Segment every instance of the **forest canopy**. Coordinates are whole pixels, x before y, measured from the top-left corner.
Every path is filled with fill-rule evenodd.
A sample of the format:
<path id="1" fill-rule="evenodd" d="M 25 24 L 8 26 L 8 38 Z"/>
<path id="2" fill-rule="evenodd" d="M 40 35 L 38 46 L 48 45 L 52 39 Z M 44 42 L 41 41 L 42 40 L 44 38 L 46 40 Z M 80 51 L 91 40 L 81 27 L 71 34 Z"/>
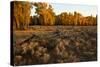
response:
<path id="1" fill-rule="evenodd" d="M 28 29 L 29 26 L 32 25 L 30 26 L 35 25 L 40 25 L 47 26 L 58 25 L 73 26 L 96 26 L 97 24 L 97 14 L 96 17 L 92 16 L 93 15 L 89 16 L 84 16 L 80 13 L 76 11 L 74 11 L 74 13 L 69 12 L 65 11 L 67 12 L 63 12 L 58 15 L 57 16 L 53 10 L 55 8 L 51 7 L 53 6 L 49 4 L 44 2 L 36 2 L 20 1 L 14 1 L 12 2 L 11 3 L 11 13 L 13 13 L 12 15 L 13 25 L 13 29 L 22 30 Z M 31 16 L 30 13 L 31 15 L 31 9 L 33 9 L 34 7 L 32 6 L 35 6 L 35 13 L 36 15 Z"/>

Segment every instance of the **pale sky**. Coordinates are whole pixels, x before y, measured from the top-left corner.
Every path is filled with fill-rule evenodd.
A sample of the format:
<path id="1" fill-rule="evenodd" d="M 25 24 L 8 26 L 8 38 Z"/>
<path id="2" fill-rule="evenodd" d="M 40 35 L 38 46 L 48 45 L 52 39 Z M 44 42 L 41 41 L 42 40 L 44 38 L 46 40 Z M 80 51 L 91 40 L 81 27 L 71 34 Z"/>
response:
<path id="1" fill-rule="evenodd" d="M 51 6 L 52 4 L 53 10 L 55 13 L 57 15 L 63 12 L 69 12 L 74 13 L 74 11 L 76 11 L 80 13 L 84 16 L 92 16 L 90 15 L 96 16 L 97 12 L 97 6 L 94 6 L 90 5 L 92 6 L 88 5 L 80 5 L 66 4 L 60 4 L 50 3 Z M 31 15 L 35 15 L 34 11 L 35 13 L 35 9 L 34 8 L 30 11 L 32 12 Z"/>

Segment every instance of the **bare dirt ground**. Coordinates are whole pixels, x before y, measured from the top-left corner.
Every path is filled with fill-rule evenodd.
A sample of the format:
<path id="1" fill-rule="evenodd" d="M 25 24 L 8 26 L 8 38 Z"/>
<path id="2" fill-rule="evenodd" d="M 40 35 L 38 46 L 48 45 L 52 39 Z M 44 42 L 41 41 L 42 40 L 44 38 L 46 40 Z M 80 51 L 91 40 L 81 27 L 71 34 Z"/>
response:
<path id="1" fill-rule="evenodd" d="M 76 62 L 91 61 L 96 61 L 97 59 L 97 27 L 95 26 L 33 26 L 28 29 L 30 30 L 20 31 L 14 31 L 13 37 L 14 51 L 14 63 L 15 65 L 19 65 L 42 64 L 60 63 Z"/>

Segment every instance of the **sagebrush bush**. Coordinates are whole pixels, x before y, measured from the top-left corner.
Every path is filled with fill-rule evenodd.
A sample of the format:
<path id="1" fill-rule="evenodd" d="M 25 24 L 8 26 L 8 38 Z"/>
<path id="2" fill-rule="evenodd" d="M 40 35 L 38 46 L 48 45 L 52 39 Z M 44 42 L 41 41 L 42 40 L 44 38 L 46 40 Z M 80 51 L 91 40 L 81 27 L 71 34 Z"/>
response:
<path id="1" fill-rule="evenodd" d="M 34 38 L 28 42 L 26 42 L 21 45 L 15 44 L 14 47 L 14 61 L 15 65 L 23 65 L 27 64 L 25 65 L 32 64 L 39 64 L 56 63 L 60 63 L 73 62 L 86 61 L 90 61 L 97 60 L 97 38 L 96 34 L 97 35 L 96 31 L 92 30 L 94 29 L 83 28 L 85 27 L 81 28 L 80 26 L 80 29 L 67 32 L 68 31 L 64 32 L 66 31 L 63 32 L 62 30 L 61 34 L 57 34 L 54 32 L 48 33 L 44 33 L 36 35 L 37 37 L 38 38 Z"/>

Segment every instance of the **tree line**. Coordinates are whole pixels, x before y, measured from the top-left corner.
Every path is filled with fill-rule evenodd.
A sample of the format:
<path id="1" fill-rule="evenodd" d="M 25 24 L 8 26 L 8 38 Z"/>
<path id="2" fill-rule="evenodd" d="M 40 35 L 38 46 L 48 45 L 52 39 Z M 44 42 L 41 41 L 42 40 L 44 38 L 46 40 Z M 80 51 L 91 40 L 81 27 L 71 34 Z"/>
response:
<path id="1" fill-rule="evenodd" d="M 52 26 L 53 25 L 64 25 L 68 26 L 72 25 L 77 26 L 93 26 L 97 25 L 97 14 L 96 17 L 91 16 L 93 15 L 89 16 L 84 16 L 80 13 L 75 11 L 74 13 L 68 12 L 70 13 L 66 12 L 62 12 L 62 13 L 58 15 L 57 16 L 53 10 L 53 8 L 50 4 L 43 2 L 31 2 L 25 1 L 27 2 L 23 1 L 13 1 L 12 4 L 13 8 L 12 10 L 14 14 L 13 17 L 13 28 L 16 29 L 26 29 L 31 25 L 44 25 L 44 26 L 48 25 Z M 32 9 L 35 8 L 35 14 L 37 15 L 31 16 L 30 17 L 31 12 L 31 8 Z"/>

